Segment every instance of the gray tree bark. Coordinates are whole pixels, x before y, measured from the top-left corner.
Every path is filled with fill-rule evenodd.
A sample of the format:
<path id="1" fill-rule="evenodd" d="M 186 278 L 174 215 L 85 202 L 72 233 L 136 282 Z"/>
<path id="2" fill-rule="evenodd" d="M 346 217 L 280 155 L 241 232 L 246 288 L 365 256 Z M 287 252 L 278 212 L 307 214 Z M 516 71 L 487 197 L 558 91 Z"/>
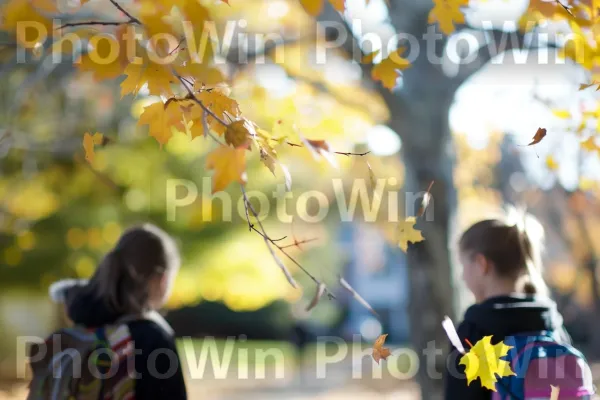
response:
<path id="1" fill-rule="evenodd" d="M 412 65 L 402 72 L 402 84 L 399 90 L 391 92 L 379 83 L 374 85 L 385 101 L 391 114 L 388 126 L 398 134 L 402 141 L 402 157 L 405 167 L 405 192 L 409 195 L 424 192 L 434 180 L 431 192 L 434 210 L 417 224 L 426 240 L 410 245 L 407 253 L 410 279 L 410 314 L 411 345 L 418 354 L 420 363 L 417 377 L 423 400 L 444 399 L 444 382 L 442 377 L 449 343 L 441 324 L 446 315 L 455 321 L 459 302 L 454 287 L 450 247 L 450 229 L 457 202 L 453 179 L 454 153 L 449 123 L 449 111 L 457 89 L 494 56 L 512 49 L 525 47 L 524 36 L 517 32 L 508 41 L 501 30 L 478 31 L 474 36 L 480 46 L 475 57 L 455 64 L 444 55 L 448 37 L 441 35 L 435 26 L 428 24 L 428 17 L 433 5 L 432 0 L 389 0 L 389 19 L 399 35 L 399 47 L 405 46 L 410 50 L 405 53 Z M 343 46 L 353 58 L 361 54 L 359 45 L 346 22 L 348 38 Z M 344 22 L 329 6 L 318 20 Z M 420 203 L 407 206 L 408 216 L 416 215 Z M 370 78 L 371 66 L 361 64 L 365 78 Z M 442 62 L 455 72 L 450 76 L 443 71 Z M 511 63 L 514 58 L 506 53 L 504 63 Z M 539 45 L 532 41 L 527 48 L 535 48 Z M 456 30 L 469 27 L 464 24 Z"/>

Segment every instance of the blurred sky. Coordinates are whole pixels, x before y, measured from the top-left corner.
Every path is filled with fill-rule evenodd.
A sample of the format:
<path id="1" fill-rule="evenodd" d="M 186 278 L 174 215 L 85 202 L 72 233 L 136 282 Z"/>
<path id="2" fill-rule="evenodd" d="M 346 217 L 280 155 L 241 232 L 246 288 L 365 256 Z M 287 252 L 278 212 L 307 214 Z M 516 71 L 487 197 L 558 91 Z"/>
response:
<path id="1" fill-rule="evenodd" d="M 529 143 L 538 128 L 543 127 L 548 130 L 548 136 L 535 147 L 523 147 L 521 152 L 526 171 L 531 181 L 546 189 L 558 182 L 569 189 L 577 188 L 580 177 L 600 177 L 600 161 L 596 155 L 583 153 L 578 142 L 582 139 L 567 130 L 581 124 L 576 115 L 583 109 L 596 109 L 597 97 L 593 89 L 578 92 L 579 85 L 590 81 L 583 69 L 569 61 L 552 65 L 535 65 L 539 53 L 535 53 L 520 52 L 521 57 L 527 57 L 527 63 L 521 65 L 509 64 L 498 56 L 467 81 L 458 91 L 450 113 L 450 122 L 453 132 L 465 134 L 474 148 L 485 148 L 491 132 L 498 131 L 512 134 L 517 144 L 525 145 Z M 500 28 L 508 32 L 516 30 L 515 22 L 528 6 L 528 0 L 489 0 L 472 5 L 466 20 L 474 27 L 482 26 Z M 364 0 L 348 0 L 347 19 L 361 19 L 362 35 L 372 32 L 381 36 L 384 43 L 394 35 L 394 28 L 389 24 L 387 10 L 384 0 L 371 0 L 367 6 Z M 381 127 L 376 127 L 371 134 L 369 144 L 375 153 L 399 147 L 392 136 Z M 569 110 L 574 116 L 573 120 L 562 120 L 552 114 L 552 108 Z M 557 172 L 550 172 L 544 161 L 549 154 L 560 164 Z M 546 33 L 564 30 L 564 24 L 544 28 Z M 559 59 L 555 50 L 543 50 L 550 60 Z M 378 50 L 368 45 L 366 52 Z M 452 67 L 448 67 L 448 73 L 452 74 Z M 382 57 L 377 57 L 374 62 L 379 62 Z M 482 25 L 482 21 L 486 21 L 488 25 Z"/>

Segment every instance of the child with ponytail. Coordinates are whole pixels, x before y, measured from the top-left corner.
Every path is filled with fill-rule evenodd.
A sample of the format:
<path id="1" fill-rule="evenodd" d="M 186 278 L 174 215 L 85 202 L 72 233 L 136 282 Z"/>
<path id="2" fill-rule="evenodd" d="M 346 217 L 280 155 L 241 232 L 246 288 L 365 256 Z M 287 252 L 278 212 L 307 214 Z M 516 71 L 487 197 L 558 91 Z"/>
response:
<path id="1" fill-rule="evenodd" d="M 185 383 L 172 329 L 156 310 L 162 307 L 169 296 L 180 262 L 178 250 L 172 238 L 156 226 L 149 223 L 127 229 L 113 248 L 103 259 L 90 280 L 63 280 L 51 285 L 50 294 L 53 300 L 64 304 L 68 316 L 75 326 L 55 332 L 43 344 L 32 346 L 30 353 L 30 363 L 33 373 L 28 400 L 57 399 L 95 400 L 100 399 L 123 400 L 139 399 L 144 400 L 158 399 L 183 400 L 187 398 Z"/>
<path id="2" fill-rule="evenodd" d="M 543 279 L 541 271 L 541 248 L 543 237 L 543 228 L 532 216 L 517 215 L 517 218 L 490 219 L 477 222 L 465 231 L 459 241 L 459 259 L 463 266 L 463 279 L 477 302 L 467 309 L 463 320 L 456 330 L 462 342 L 474 344 L 486 336 L 492 336 L 492 344 L 510 341 L 528 337 L 529 342 L 535 342 L 549 336 L 551 341 L 566 352 L 570 351 L 571 340 L 563 325 L 563 318 L 557 310 L 556 304 L 549 296 L 549 290 Z M 452 346 L 446 373 L 446 400 L 489 400 L 494 398 L 511 399 L 549 398 L 550 384 L 556 383 L 552 374 L 556 372 L 549 368 L 539 390 L 534 388 L 538 383 L 531 384 L 532 375 L 531 367 L 523 366 L 523 370 L 515 371 L 520 376 L 501 379 L 497 385 L 498 392 L 482 387 L 479 379 L 468 384 L 465 375 L 465 366 L 459 364 L 461 354 Z M 568 396 L 566 387 L 560 398 L 585 398 L 584 391 Z M 509 358 L 522 350 L 517 345 L 513 345 Z M 529 381 L 524 381 L 525 369 L 530 370 Z M 581 389 L 586 384 L 576 381 L 576 386 Z M 529 359 L 534 359 L 538 356 L 528 352 Z M 532 393 L 537 390 L 531 397 L 524 394 L 528 391 Z M 525 346 L 530 352 L 536 349 Z M 562 386 L 574 383 L 561 382 Z"/>

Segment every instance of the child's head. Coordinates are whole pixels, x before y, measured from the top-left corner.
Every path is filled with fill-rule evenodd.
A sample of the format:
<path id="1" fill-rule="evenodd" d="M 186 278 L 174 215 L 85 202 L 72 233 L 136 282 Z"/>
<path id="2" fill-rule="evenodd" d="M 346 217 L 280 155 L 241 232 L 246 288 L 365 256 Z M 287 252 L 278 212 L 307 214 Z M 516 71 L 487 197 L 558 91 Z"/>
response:
<path id="1" fill-rule="evenodd" d="M 102 298 L 114 312 L 125 314 L 142 312 L 148 310 L 160 308 L 169 297 L 174 278 L 179 268 L 180 260 L 178 251 L 173 239 L 155 225 L 145 224 L 125 230 L 113 250 L 107 254 L 98 268 L 91 282 L 97 295 Z"/>
<path id="2" fill-rule="evenodd" d="M 464 232 L 459 242 L 459 255 L 463 268 L 463 278 L 467 286 L 472 292 L 478 302 L 494 295 L 507 294 L 513 292 L 528 294 L 548 295 L 548 290 L 542 278 L 540 261 L 543 236 L 543 229 L 536 220 L 529 216 L 520 223 L 515 224 L 497 219 L 490 219 L 477 222 Z"/>

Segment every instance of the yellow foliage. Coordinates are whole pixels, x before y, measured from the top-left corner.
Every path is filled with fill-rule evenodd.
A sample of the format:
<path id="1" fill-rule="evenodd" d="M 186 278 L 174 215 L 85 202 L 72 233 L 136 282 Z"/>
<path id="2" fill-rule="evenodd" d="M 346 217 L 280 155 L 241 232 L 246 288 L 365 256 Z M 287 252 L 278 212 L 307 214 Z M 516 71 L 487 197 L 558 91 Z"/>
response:
<path id="1" fill-rule="evenodd" d="M 470 383 L 479 377 L 482 386 L 496 392 L 497 375 L 499 377 L 513 376 L 516 375 L 511 369 L 509 363 L 501 358 L 507 355 L 512 347 L 505 345 L 502 341 L 492 346 L 491 341 L 492 336 L 486 336 L 476 343 L 460 360 L 460 365 L 465 365 L 465 372 L 467 379 L 467 384 L 472 384 Z"/>
<path id="2" fill-rule="evenodd" d="M 244 148 L 233 148 L 229 146 L 225 146 L 221 145 L 207 156 L 206 168 L 215 170 L 213 178 L 213 193 L 223 190 L 232 182 L 237 182 L 243 184 L 247 182 L 245 152 L 248 150 Z"/>

